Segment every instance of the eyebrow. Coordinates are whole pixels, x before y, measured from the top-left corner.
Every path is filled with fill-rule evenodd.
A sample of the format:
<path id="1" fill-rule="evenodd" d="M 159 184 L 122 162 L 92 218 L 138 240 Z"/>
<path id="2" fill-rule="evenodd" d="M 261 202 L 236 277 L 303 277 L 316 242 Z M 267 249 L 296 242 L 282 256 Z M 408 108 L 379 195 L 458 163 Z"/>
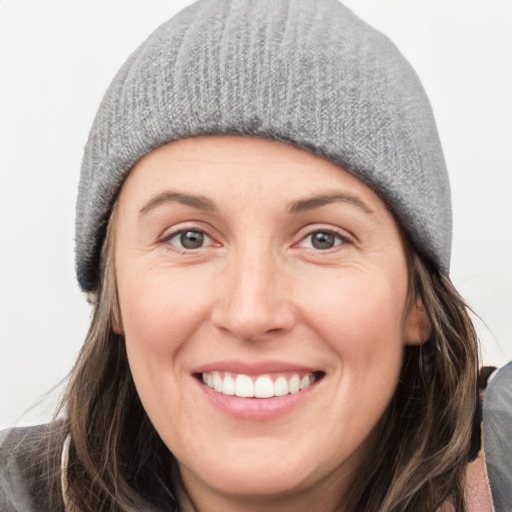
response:
<path id="1" fill-rule="evenodd" d="M 306 211 L 321 207 L 336 202 L 344 202 L 356 206 L 368 214 L 376 213 L 368 207 L 364 202 L 355 196 L 345 193 L 335 193 L 333 194 L 324 194 L 297 200 L 292 202 L 289 208 L 289 213 L 297 213 Z M 145 214 L 159 205 L 169 202 L 176 202 L 206 211 L 217 211 L 217 208 L 211 200 L 203 196 L 171 191 L 166 191 L 151 198 L 149 202 L 141 208 L 139 214 Z"/>
<path id="2" fill-rule="evenodd" d="M 294 213 L 303 212 L 317 208 L 336 202 L 344 202 L 355 206 L 359 208 L 367 214 L 374 214 L 375 212 L 371 209 L 359 198 L 350 194 L 344 193 L 335 193 L 331 194 L 323 194 L 302 199 L 292 202 L 289 208 L 289 212 Z"/>
<path id="3" fill-rule="evenodd" d="M 167 191 L 153 197 L 146 205 L 142 207 L 139 213 L 141 214 L 145 214 L 159 205 L 170 202 L 176 202 L 199 209 L 209 211 L 218 211 L 214 203 L 206 197 L 184 193 L 171 191 Z"/>

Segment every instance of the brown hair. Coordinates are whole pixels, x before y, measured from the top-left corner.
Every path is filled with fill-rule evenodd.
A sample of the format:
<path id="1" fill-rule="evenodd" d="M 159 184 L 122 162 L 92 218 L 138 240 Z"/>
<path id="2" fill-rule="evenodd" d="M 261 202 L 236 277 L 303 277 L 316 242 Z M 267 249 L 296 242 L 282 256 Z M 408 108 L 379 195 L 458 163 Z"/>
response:
<path id="1" fill-rule="evenodd" d="M 436 512 L 443 504 L 451 503 L 458 512 L 464 512 L 464 483 L 466 468 L 474 443 L 474 421 L 478 414 L 478 339 L 466 305 L 449 279 L 423 260 L 406 241 L 409 270 L 409 303 L 420 300 L 429 318 L 431 330 L 428 340 L 421 346 L 405 346 L 401 374 L 395 394 L 379 427 L 378 445 L 374 450 L 374 456 L 368 466 L 360 469 L 362 477 L 357 481 L 350 510 L 370 512 Z"/>
<path id="2" fill-rule="evenodd" d="M 460 512 L 464 510 L 464 480 L 477 401 L 478 346 L 476 334 L 465 303 L 447 278 L 421 259 L 406 241 L 409 270 L 409 305 L 420 299 L 430 321 L 431 331 L 428 341 L 421 346 L 405 346 L 401 374 L 395 394 L 377 428 L 378 434 L 371 459 L 355 478 L 346 512 L 433 512 L 448 501 Z M 142 501 L 171 510 L 179 510 L 174 497 L 172 475 L 177 475 L 175 458 L 159 437 L 145 413 L 136 391 L 129 368 L 123 338 L 114 333 L 113 326 L 119 319 L 113 260 L 113 230 L 115 207 L 109 223 L 101 257 L 99 285 L 95 295 L 93 319 L 83 347 L 71 374 L 62 405 L 67 415 L 58 434 L 53 435 L 54 454 L 60 453 L 57 447 L 67 431 L 72 435 L 68 472 L 68 496 L 79 511 L 120 511 L 131 507 L 142 508 Z"/>
<path id="3" fill-rule="evenodd" d="M 64 435 L 69 432 L 72 440 L 70 446 L 66 495 L 74 511 L 86 512 L 121 511 L 128 509 L 145 509 L 149 505 L 164 507 L 168 510 L 178 510 L 173 494 L 170 477 L 174 470 L 174 458 L 153 428 L 140 402 L 130 372 L 123 338 L 114 332 L 113 326 L 120 318 L 114 272 L 113 230 L 116 208 L 114 207 L 107 229 L 100 260 L 100 278 L 97 290 L 91 297 L 93 304 L 93 317 L 84 343 L 70 375 L 68 386 L 61 405 L 65 412 L 65 419 L 59 430 L 50 441 L 50 451 L 54 460 L 49 463 L 54 467 L 58 464 L 54 457 L 60 457 L 60 450 L 55 445 L 62 443 Z M 61 490 L 54 477 L 51 493 L 53 503 L 62 503 Z"/>

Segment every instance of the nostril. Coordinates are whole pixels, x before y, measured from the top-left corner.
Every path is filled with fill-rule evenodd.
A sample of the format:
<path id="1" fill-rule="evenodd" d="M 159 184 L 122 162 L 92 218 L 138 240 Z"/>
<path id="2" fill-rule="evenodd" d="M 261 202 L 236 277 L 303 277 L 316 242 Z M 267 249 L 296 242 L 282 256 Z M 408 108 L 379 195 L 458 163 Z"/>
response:
<path id="1" fill-rule="evenodd" d="M 248 304 L 243 302 L 248 298 L 241 298 L 237 303 L 233 297 L 231 304 L 219 305 L 212 313 L 211 321 L 214 326 L 224 334 L 230 334 L 243 341 L 252 342 L 264 341 L 291 330 L 296 323 L 295 314 L 286 304 L 261 304 L 257 306 L 248 307 Z"/>
<path id="2" fill-rule="evenodd" d="M 258 341 L 291 329 L 296 320 L 293 307 L 286 292 L 287 286 L 283 279 L 283 273 L 276 270 L 275 255 L 267 250 L 266 244 L 263 249 L 259 246 L 244 247 L 237 255 L 237 259 L 227 271 L 223 278 L 222 289 L 211 312 L 211 320 L 213 325 L 224 333 L 230 333 L 239 339 L 246 341 Z"/>

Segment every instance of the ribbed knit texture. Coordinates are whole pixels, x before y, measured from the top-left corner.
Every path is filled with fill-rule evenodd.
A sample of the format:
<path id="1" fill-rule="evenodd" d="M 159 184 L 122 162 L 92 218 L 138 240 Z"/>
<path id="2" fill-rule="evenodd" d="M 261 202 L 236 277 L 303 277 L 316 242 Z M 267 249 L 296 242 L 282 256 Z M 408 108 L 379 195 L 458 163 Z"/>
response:
<path id="1" fill-rule="evenodd" d="M 362 21 L 336 0 L 200 0 L 161 26 L 134 52 L 115 77 L 100 106 L 85 149 L 77 205 L 76 228 L 76 258 L 78 279 L 83 290 L 94 290 L 97 284 L 99 254 L 111 208 L 126 175 L 141 157 L 160 145 L 186 136 L 226 133 L 265 137 L 295 145 L 325 157 L 351 172 L 370 185 L 387 203 L 419 252 L 447 274 L 449 267 L 451 236 L 451 212 L 449 183 L 431 107 L 416 74 L 389 39 Z"/>

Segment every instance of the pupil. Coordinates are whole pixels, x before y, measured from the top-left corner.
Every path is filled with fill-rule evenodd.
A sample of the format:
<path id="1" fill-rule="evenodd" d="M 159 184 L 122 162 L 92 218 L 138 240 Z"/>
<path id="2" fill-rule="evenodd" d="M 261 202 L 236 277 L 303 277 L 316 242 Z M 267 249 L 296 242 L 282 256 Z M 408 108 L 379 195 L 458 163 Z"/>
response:
<path id="1" fill-rule="evenodd" d="M 184 231 L 180 236 L 180 241 L 183 247 L 189 249 L 195 249 L 201 247 L 203 243 L 204 239 L 204 234 L 198 231 Z"/>
<path id="2" fill-rule="evenodd" d="M 319 249 L 329 249 L 333 247 L 335 242 L 335 237 L 332 233 L 322 232 L 317 232 L 312 235 L 312 244 L 314 248 Z"/>

